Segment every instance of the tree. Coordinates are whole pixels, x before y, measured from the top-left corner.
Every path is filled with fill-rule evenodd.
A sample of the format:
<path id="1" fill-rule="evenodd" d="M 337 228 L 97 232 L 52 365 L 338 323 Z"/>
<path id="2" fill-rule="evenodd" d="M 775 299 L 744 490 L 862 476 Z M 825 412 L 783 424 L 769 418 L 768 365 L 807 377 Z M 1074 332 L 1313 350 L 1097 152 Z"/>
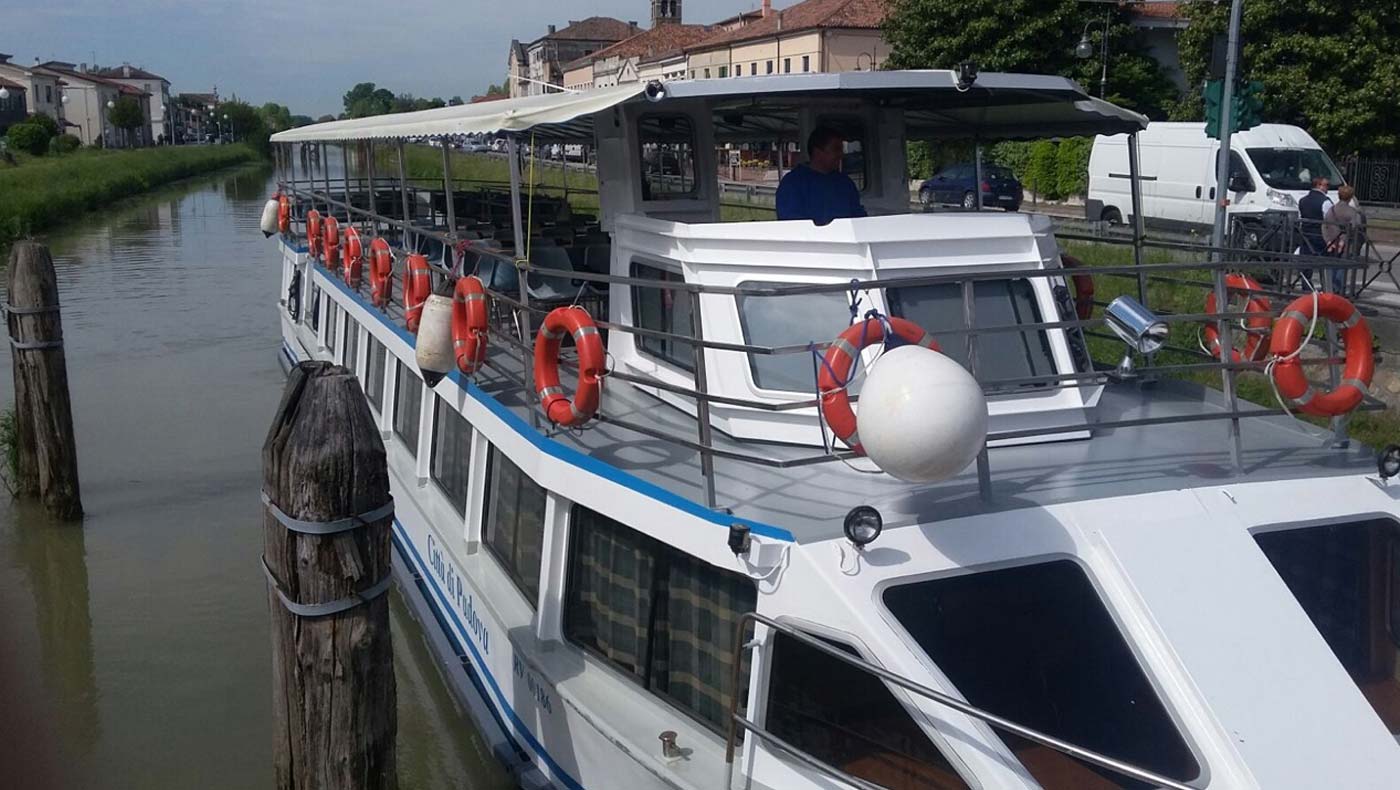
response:
<path id="1" fill-rule="evenodd" d="M 1060 198 L 1057 169 L 1057 148 L 1054 142 L 1047 140 L 1040 140 L 1030 146 L 1030 155 L 1024 186 L 1027 189 L 1043 198 L 1054 200 Z"/>
<path id="2" fill-rule="evenodd" d="M 447 102 L 448 106 L 459 106 L 464 104 L 463 98 L 459 95 L 454 95 Z"/>
<path id="3" fill-rule="evenodd" d="M 288 107 L 272 102 L 267 102 L 258 111 L 266 127 L 272 132 L 282 131 L 292 127 L 292 116 Z"/>
<path id="4" fill-rule="evenodd" d="M 1080 196 L 1086 194 L 1089 156 L 1092 148 L 1092 137 L 1063 138 L 1059 143 L 1056 153 L 1056 191 L 1063 197 Z"/>
<path id="5" fill-rule="evenodd" d="M 1075 79 L 1098 94 L 1101 59 L 1078 60 L 1074 51 L 1087 24 L 1098 21 L 1089 32 L 1097 50 L 1102 22 L 1102 5 L 1081 3 L 1077 0 L 895 0 L 885 24 L 885 34 L 893 49 L 887 65 L 892 68 L 955 68 L 961 61 L 974 60 L 982 70 L 1055 74 Z M 1108 100 L 1161 119 L 1178 95 L 1158 63 L 1146 54 L 1139 32 L 1129 23 L 1128 10 L 1120 6 L 1110 12 L 1109 39 Z"/>
<path id="6" fill-rule="evenodd" d="M 324 123 L 333 121 L 337 120 L 336 116 L 328 114 L 323 114 L 316 119 L 315 123 Z"/>
<path id="7" fill-rule="evenodd" d="M 1300 125 L 1333 152 L 1373 151 L 1393 154 L 1400 145 L 1400 63 L 1393 54 L 1400 45 L 1400 3 L 1395 0 L 1337 5 L 1293 0 L 1250 0 L 1243 5 L 1241 79 L 1261 82 L 1265 121 Z M 1179 34 L 1180 60 L 1191 85 L 1201 85 L 1207 77 L 1213 37 L 1226 31 L 1230 4 L 1192 3 L 1184 6 L 1190 25 Z M 1177 115 L 1183 119 L 1200 120 L 1202 109 L 1198 90 L 1189 97 Z"/>
<path id="8" fill-rule="evenodd" d="M 132 131 L 146 124 L 146 119 L 139 102 L 131 96 L 122 96 L 116 100 L 107 113 L 109 122 L 116 128 L 124 130 L 130 135 Z"/>
<path id="9" fill-rule="evenodd" d="M 51 136 L 46 128 L 40 125 L 27 122 L 22 122 L 9 126 L 6 137 L 10 148 L 28 153 L 39 157 L 48 151 Z"/>
<path id="10" fill-rule="evenodd" d="M 392 112 L 396 98 L 392 92 L 383 88 L 379 88 L 372 82 L 357 83 L 348 93 L 344 94 L 343 101 L 346 115 L 351 118 L 358 118 L 384 114 Z"/>
<path id="11" fill-rule="evenodd" d="M 270 150 L 270 132 L 259 109 L 239 100 L 236 97 L 217 106 L 215 113 L 221 122 L 225 123 L 234 140 L 245 142 L 266 156 Z M 227 121 L 223 121 L 223 116 L 227 116 Z"/>
<path id="12" fill-rule="evenodd" d="M 484 95 L 503 95 L 509 92 L 508 91 L 504 84 L 490 84 L 486 90 Z"/>

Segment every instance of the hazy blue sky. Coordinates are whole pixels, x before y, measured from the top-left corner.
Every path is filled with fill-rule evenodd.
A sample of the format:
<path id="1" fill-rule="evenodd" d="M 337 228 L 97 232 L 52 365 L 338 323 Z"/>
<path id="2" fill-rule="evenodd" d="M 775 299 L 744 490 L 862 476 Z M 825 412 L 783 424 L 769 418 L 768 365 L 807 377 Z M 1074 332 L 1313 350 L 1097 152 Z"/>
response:
<path id="1" fill-rule="evenodd" d="M 429 97 L 460 95 L 466 98 L 503 79 L 510 39 L 531 40 L 544 34 L 546 26 L 599 14 L 649 25 L 650 0 L 514 0 L 496 1 L 400 0 L 391 3 L 360 0 L 304 4 L 289 0 L 56 0 L 22 5 L 19 0 L 0 0 L 0 51 L 12 54 L 16 63 L 29 64 L 36 58 L 118 65 L 125 60 L 167 77 L 176 92 L 209 92 L 216 83 L 222 96 L 234 93 L 251 102 L 275 101 L 289 105 L 294 113 L 316 115 L 341 111 L 341 95 L 356 82 L 371 81 L 394 91 Z M 691 0 L 682 4 L 686 22 L 707 23 L 759 5 L 759 0 Z"/>

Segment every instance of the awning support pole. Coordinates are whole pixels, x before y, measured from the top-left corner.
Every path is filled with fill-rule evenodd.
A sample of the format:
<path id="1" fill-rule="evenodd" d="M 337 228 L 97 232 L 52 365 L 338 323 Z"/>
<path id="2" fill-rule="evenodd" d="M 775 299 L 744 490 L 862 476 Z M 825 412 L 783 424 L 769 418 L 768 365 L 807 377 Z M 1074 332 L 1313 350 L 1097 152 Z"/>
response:
<path id="1" fill-rule="evenodd" d="M 405 146 L 403 140 L 397 140 L 397 157 L 398 173 L 401 196 L 402 221 L 401 226 L 401 247 L 405 253 L 412 252 L 410 236 L 411 223 L 408 184 L 406 176 L 406 159 Z"/>
<path id="2" fill-rule="evenodd" d="M 354 226 L 353 207 L 353 201 L 351 196 L 350 173 L 350 168 L 348 150 L 349 142 L 342 142 L 340 146 L 342 154 L 343 180 L 345 191 L 346 217 L 346 225 Z"/>
<path id="3" fill-rule="evenodd" d="M 525 231 L 523 227 L 521 206 L 522 182 L 520 151 L 517 136 L 507 135 L 507 152 L 509 163 L 510 187 L 510 207 L 512 219 L 514 246 L 514 258 L 517 262 L 517 273 L 520 306 L 517 310 L 517 323 L 520 340 L 528 346 L 532 345 L 532 334 L 529 310 L 528 273 L 520 268 L 525 250 Z M 533 356 L 528 353 L 521 353 L 524 369 L 525 397 L 528 403 L 536 400 L 533 388 Z M 539 411 L 531 407 L 532 423 L 538 428 Z"/>
<path id="4" fill-rule="evenodd" d="M 379 232 L 379 224 L 378 217 L 379 211 L 375 189 L 375 148 L 372 140 L 366 140 L 365 145 L 368 185 L 369 203 L 372 233 L 377 236 Z"/>
<path id="5" fill-rule="evenodd" d="M 454 195 L 451 171 L 450 151 L 451 141 L 447 139 L 442 139 L 442 167 L 446 206 L 447 234 L 449 238 L 454 240 L 457 229 L 455 214 Z M 448 259 L 455 265 L 455 260 L 452 256 Z"/>

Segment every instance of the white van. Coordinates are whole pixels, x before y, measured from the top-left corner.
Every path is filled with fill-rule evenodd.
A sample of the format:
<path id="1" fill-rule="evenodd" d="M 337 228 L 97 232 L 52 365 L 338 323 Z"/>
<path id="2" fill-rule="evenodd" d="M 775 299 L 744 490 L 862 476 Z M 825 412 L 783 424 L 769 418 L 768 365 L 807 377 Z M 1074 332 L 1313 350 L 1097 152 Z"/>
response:
<path id="1" fill-rule="evenodd" d="M 1216 166 L 1219 141 L 1206 137 L 1203 123 L 1152 122 L 1139 136 L 1144 220 L 1151 225 L 1203 228 L 1214 223 L 1216 199 Z M 1318 174 L 1328 176 L 1334 190 L 1344 182 L 1338 168 L 1310 135 L 1294 125 L 1264 124 L 1231 136 L 1231 174 L 1228 193 L 1231 215 L 1284 212 L 1296 215 L 1298 202 L 1311 188 L 1311 179 Z M 1129 176 L 1127 135 L 1097 136 L 1090 156 L 1086 218 L 1121 223 L 1132 215 Z"/>

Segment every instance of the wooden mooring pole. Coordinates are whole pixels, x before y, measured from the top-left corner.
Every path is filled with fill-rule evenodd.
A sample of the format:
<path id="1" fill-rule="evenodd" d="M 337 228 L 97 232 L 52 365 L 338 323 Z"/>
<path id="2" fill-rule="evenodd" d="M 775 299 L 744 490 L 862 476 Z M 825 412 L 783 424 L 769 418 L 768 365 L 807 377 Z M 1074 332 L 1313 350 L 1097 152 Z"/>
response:
<path id="1" fill-rule="evenodd" d="M 293 369 L 263 449 L 264 497 L 264 564 L 269 583 L 274 666 L 274 766 L 278 790 L 392 790 L 397 787 L 395 744 L 397 721 L 387 591 L 390 584 L 392 509 L 384 444 L 356 380 L 347 369 L 324 362 L 306 362 Z"/>
<path id="2" fill-rule="evenodd" d="M 16 495 L 39 498 L 52 516 L 66 521 L 82 518 L 77 459 L 55 269 L 47 247 L 33 242 L 17 242 L 11 250 L 7 282 L 8 304 L 5 309 L 11 346 L 15 397 L 15 439 L 17 446 Z"/>

